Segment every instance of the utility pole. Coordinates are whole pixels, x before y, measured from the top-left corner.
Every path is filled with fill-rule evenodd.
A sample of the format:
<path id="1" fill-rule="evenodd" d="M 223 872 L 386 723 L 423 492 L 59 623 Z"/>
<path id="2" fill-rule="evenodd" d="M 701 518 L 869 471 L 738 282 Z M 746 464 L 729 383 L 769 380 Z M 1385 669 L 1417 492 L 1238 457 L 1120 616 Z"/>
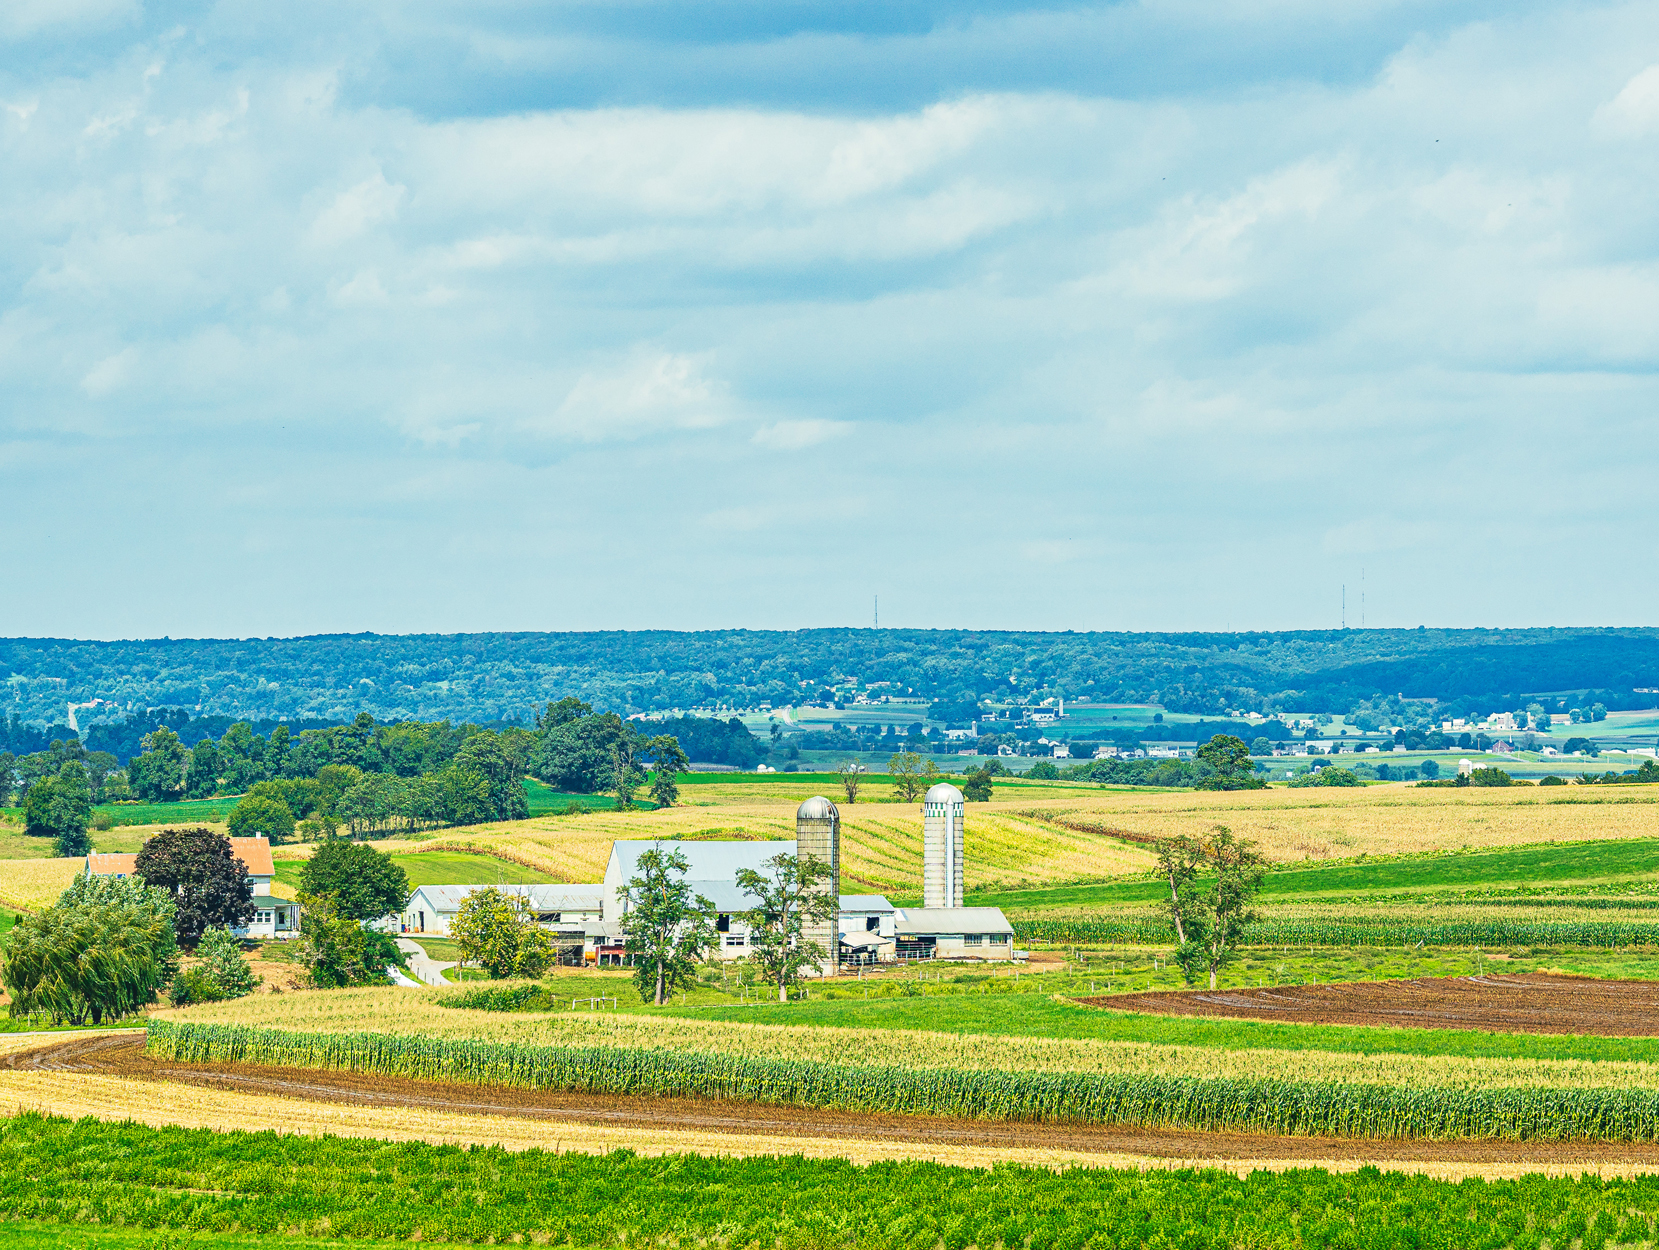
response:
<path id="1" fill-rule="evenodd" d="M 874 596 L 873 611 L 873 628 L 879 628 L 879 595 Z"/>
<path id="2" fill-rule="evenodd" d="M 1346 627 L 1345 608 L 1345 583 L 1342 587 L 1341 627 L 1344 631 Z"/>

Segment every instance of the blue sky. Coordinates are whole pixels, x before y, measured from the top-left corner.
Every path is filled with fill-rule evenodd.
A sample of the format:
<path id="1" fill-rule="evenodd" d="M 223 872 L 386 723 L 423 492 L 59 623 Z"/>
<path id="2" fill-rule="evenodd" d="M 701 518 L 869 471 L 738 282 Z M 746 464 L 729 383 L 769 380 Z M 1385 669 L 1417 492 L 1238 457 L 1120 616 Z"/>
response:
<path id="1" fill-rule="evenodd" d="M 881 4 L 144 3 L 140 0 L 14 0 L 0 11 L 0 482 L 8 507 L 0 634 L 91 637 L 864 624 L 879 593 L 884 625 L 1068 629 L 1298 628 L 1335 626 L 1346 583 L 1350 621 L 1381 625 L 1653 624 L 1659 338 L 1659 9 L 1649 5 L 1303 3 Z"/>

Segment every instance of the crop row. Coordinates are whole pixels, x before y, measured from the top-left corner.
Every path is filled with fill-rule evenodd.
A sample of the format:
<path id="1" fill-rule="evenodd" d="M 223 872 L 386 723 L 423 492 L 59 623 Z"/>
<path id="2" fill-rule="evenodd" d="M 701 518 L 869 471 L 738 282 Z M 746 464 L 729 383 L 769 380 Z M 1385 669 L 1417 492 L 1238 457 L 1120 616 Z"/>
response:
<path id="1" fill-rule="evenodd" d="M 915 1161 L 856 1165 L 840 1159 L 676 1155 L 651 1158 L 620 1151 L 603 1156 L 265 1133 L 229 1132 L 69 1120 L 30 1113 L 0 1122 L 0 1218 L 65 1225 L 191 1230 L 189 1241 L 215 1232 L 326 1237 L 485 1243 L 533 1242 L 586 1247 L 783 1248 L 790 1250 L 1109 1250 L 1150 1245 L 1205 1250 L 1335 1247 L 1525 1250 L 1578 1243 L 1586 1250 L 1652 1239 L 1659 1210 L 1659 1176 L 1618 1180 L 1533 1176 L 1517 1180 L 1448 1182 L 1370 1168 L 1339 1175 L 1317 1169 L 1249 1173 L 1004 1166 L 980 1171 Z"/>
<path id="2" fill-rule="evenodd" d="M 1659 944 L 1659 922 L 1600 920 L 1531 921 L 1496 917 L 1436 919 L 1371 920 L 1333 916 L 1325 917 L 1271 917 L 1245 927 L 1242 944 L 1253 946 L 1321 945 L 1326 946 L 1512 946 L 1527 945 L 1611 948 Z M 1012 920 L 1016 941 L 1029 944 L 1112 943 L 1156 945 L 1170 943 L 1172 937 L 1168 921 L 1156 916 L 1130 914 L 1121 916 L 1083 916 Z"/>
<path id="3" fill-rule="evenodd" d="M 150 1054 L 174 1062 L 244 1062 L 528 1088 L 554 1088 L 606 1094 L 714 1098 L 859 1111 L 949 1115 L 958 1117 L 1380 1137 L 1659 1141 L 1659 1090 L 1635 1088 L 1458 1088 L 1301 1081 L 1266 1078 L 1199 1078 L 1147 1074 L 1011 1071 L 866 1066 L 721 1054 L 605 1047 L 552 1047 L 373 1033 L 303 1033 L 229 1025 L 152 1020 L 147 1040 Z"/>

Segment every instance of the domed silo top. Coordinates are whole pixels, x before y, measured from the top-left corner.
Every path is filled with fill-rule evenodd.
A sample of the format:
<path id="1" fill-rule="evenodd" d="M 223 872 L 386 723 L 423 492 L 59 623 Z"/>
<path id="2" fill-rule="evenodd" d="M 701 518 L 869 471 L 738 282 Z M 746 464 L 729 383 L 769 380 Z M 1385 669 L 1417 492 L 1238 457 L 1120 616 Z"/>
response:
<path id="1" fill-rule="evenodd" d="M 814 796 L 801 803 L 797 812 L 797 820 L 822 820 L 838 818 L 838 810 L 832 802 L 823 796 Z"/>
<path id="2" fill-rule="evenodd" d="M 964 800 L 962 792 L 956 787 L 950 783 L 940 782 L 930 788 L 924 797 L 924 804 L 943 804 L 948 803 L 961 804 Z"/>

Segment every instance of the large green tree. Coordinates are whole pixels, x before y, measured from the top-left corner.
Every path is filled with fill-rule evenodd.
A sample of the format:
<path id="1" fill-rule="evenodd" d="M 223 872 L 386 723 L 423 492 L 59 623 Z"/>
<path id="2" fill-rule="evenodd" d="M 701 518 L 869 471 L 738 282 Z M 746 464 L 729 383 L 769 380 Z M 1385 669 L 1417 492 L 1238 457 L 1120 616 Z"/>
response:
<path id="1" fill-rule="evenodd" d="M 4 940 L 3 980 L 12 998 L 12 1016 L 43 1012 L 58 1023 L 87 1024 L 131 1014 L 156 999 L 158 990 L 177 972 L 177 949 L 173 925 L 175 909 L 171 897 L 132 878 L 83 879 L 79 878 L 51 908 L 23 917 Z"/>
<path id="2" fill-rule="evenodd" d="M 170 802 L 183 798 L 187 787 L 186 778 L 190 755 L 173 730 L 163 725 L 142 738 L 143 752 L 130 761 L 127 769 L 130 789 L 140 798 L 156 802 Z"/>
<path id="3" fill-rule="evenodd" d="M 229 838 L 206 827 L 165 829 L 144 843 L 137 855 L 135 873 L 149 885 L 167 891 L 177 905 L 176 929 L 180 945 L 192 950 L 209 927 L 244 927 L 253 916 L 255 908 L 246 865 L 234 855 Z"/>
<path id="4" fill-rule="evenodd" d="M 691 979 L 700 960 L 716 940 L 714 905 L 704 896 L 694 895 L 684 877 L 689 865 L 680 851 L 665 851 L 660 843 L 639 855 L 636 874 L 623 886 L 625 950 L 634 968 L 636 985 L 643 1000 L 661 1005 L 676 986 Z"/>
<path id="5" fill-rule="evenodd" d="M 234 837 L 264 836 L 273 844 L 285 843 L 292 837 L 295 826 L 295 815 L 284 802 L 271 796 L 250 794 L 242 799 L 232 811 L 227 822 L 230 835 Z"/>
<path id="6" fill-rule="evenodd" d="M 1228 790 L 1265 788 L 1266 782 L 1258 773 L 1250 755 L 1249 747 L 1237 736 L 1217 733 L 1197 749 L 1196 760 L 1211 770 L 1196 784 L 1199 789 Z"/>
<path id="7" fill-rule="evenodd" d="M 459 908 L 450 930 L 464 960 L 483 968 L 490 977 L 539 976 L 553 960 L 554 953 L 550 935 L 539 924 L 526 899 L 521 895 L 489 887 L 470 892 Z"/>
<path id="8" fill-rule="evenodd" d="M 338 915 L 358 921 L 375 920 L 387 915 L 401 913 L 411 893 L 405 870 L 388 856 L 363 843 L 337 840 L 319 844 L 301 870 L 301 887 L 307 894 L 332 896 Z"/>
<path id="9" fill-rule="evenodd" d="M 30 789 L 24 807 L 25 828 L 28 835 L 54 838 L 56 852 L 61 857 L 85 856 L 90 850 L 90 841 L 86 831 L 92 815 L 92 796 L 86 768 L 77 760 L 69 760 L 62 765 L 56 776 L 35 783 Z"/>
<path id="10" fill-rule="evenodd" d="M 1227 827 L 1219 826 L 1202 842 L 1183 836 L 1155 842 L 1160 878 L 1170 891 L 1163 907 L 1170 916 L 1177 943 L 1175 958 L 1189 984 L 1202 972 L 1207 972 L 1211 991 L 1217 987 L 1219 969 L 1234 961 L 1245 927 L 1259 917 L 1250 907 L 1261 886 L 1266 863 L 1251 843 L 1235 839 Z M 1197 883 L 1201 876 L 1209 879 L 1201 889 Z"/>
<path id="11" fill-rule="evenodd" d="M 617 748 L 625 743 L 631 755 L 638 732 L 614 712 L 578 716 L 560 723 L 546 732 L 541 746 L 534 757 L 532 771 L 539 779 L 560 790 L 588 794 L 615 789 Z"/>
<path id="12" fill-rule="evenodd" d="M 804 938 L 805 923 L 829 921 L 839 914 L 839 900 L 823 885 L 833 875 L 829 866 L 811 855 L 803 857 L 783 853 L 764 862 L 765 873 L 745 868 L 736 873 L 737 886 L 756 900 L 755 906 L 742 914 L 749 931 L 750 958 L 768 982 L 776 985 L 780 1002 L 787 1001 L 788 988 L 798 982 L 804 969 L 823 964 L 831 953 L 818 944 Z"/>
<path id="13" fill-rule="evenodd" d="M 656 735 L 645 744 L 645 754 L 652 760 L 651 791 L 652 799 L 660 807 L 670 807 L 678 800 L 677 775 L 689 768 L 689 759 L 676 737 L 669 735 Z"/>
<path id="14" fill-rule="evenodd" d="M 389 981 L 388 966 L 406 966 L 406 958 L 391 935 L 372 928 L 357 920 L 339 913 L 332 896 L 302 893 L 298 898 L 301 908 L 301 935 L 295 946 L 295 957 L 304 969 L 307 982 L 314 988 L 326 989 L 357 985 L 384 985 Z"/>

